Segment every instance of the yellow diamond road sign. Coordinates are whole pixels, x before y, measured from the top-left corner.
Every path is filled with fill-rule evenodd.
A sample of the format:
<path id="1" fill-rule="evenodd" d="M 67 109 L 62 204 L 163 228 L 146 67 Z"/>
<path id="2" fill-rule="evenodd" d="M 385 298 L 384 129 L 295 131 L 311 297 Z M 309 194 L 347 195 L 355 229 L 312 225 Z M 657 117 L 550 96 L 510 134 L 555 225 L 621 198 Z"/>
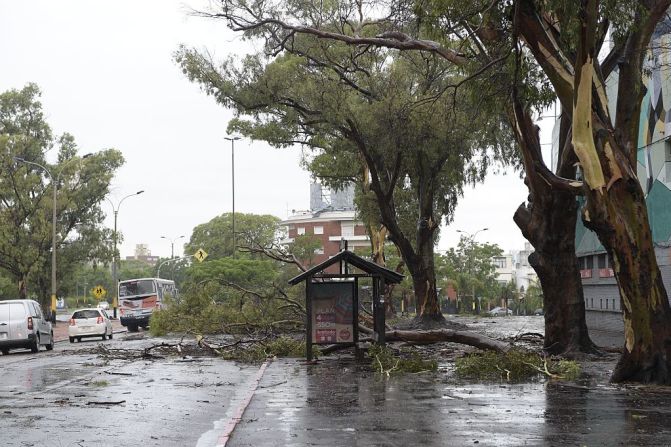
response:
<path id="1" fill-rule="evenodd" d="M 106 291 L 102 286 L 98 285 L 99 286 L 95 286 L 92 290 L 93 295 L 98 299 L 100 300 L 101 299 L 106 295 Z"/>
<path id="2" fill-rule="evenodd" d="M 202 248 L 200 249 L 198 249 L 194 255 L 194 256 L 197 260 L 201 262 L 205 260 L 205 259 L 208 255 Z"/>

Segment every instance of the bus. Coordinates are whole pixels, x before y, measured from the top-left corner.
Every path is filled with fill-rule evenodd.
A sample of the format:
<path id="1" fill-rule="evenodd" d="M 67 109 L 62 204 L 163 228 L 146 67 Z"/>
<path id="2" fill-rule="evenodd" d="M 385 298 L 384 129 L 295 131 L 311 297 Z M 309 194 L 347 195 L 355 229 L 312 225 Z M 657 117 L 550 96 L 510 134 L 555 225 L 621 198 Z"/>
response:
<path id="1" fill-rule="evenodd" d="M 119 281 L 118 287 L 118 305 L 120 313 L 120 322 L 123 326 L 127 327 L 130 332 L 136 332 L 140 326 L 146 330 L 149 325 L 151 315 L 155 309 L 159 309 L 165 306 L 166 299 L 177 299 L 177 290 L 174 281 L 157 278 L 141 278 Z"/>

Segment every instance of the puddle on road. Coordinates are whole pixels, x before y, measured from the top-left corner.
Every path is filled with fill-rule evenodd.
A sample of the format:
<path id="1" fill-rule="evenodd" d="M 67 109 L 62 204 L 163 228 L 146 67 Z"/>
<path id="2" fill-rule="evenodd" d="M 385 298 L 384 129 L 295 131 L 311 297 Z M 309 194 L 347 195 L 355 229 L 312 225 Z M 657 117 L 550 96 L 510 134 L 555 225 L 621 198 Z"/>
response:
<path id="1" fill-rule="evenodd" d="M 40 391 L 45 389 L 50 386 L 73 377 L 71 368 L 49 367 L 24 365 L 21 369 L 21 374 L 3 374 L 2 381 L 0 384 L 0 393 L 5 392 L 19 392 Z"/>

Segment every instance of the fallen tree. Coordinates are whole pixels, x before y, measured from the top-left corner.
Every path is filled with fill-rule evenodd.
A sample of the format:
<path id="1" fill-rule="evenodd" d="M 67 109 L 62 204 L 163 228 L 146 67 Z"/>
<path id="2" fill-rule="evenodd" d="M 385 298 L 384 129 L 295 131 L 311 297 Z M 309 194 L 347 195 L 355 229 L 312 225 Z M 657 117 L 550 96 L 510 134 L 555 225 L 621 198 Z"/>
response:
<path id="1" fill-rule="evenodd" d="M 386 332 L 385 337 L 388 342 L 395 341 L 402 341 L 417 344 L 427 344 L 441 342 L 452 342 L 471 346 L 486 350 L 491 350 L 502 353 L 508 352 L 512 346 L 508 343 L 469 331 L 461 331 L 446 329 L 438 329 L 436 330 L 406 331 L 404 330 L 394 330 Z"/>

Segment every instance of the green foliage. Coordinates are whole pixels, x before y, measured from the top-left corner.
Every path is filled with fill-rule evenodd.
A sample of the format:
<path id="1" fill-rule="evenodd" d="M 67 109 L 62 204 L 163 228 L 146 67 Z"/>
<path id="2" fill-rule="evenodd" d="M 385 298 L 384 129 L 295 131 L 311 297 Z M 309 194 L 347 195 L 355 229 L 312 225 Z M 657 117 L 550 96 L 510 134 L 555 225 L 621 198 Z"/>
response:
<path id="1" fill-rule="evenodd" d="M 291 252 L 300 260 L 308 266 L 312 266 L 315 254 L 318 249 L 323 249 L 322 244 L 320 239 L 314 235 L 310 234 L 305 234 L 303 235 L 299 235 L 295 237 L 291 247 Z"/>
<path id="2" fill-rule="evenodd" d="M 416 351 L 401 351 L 397 354 L 394 350 L 386 346 L 381 346 L 376 344 L 369 347 L 368 354 L 371 359 L 371 365 L 376 372 L 388 376 L 392 374 L 415 373 L 437 370 L 437 362 L 434 360 L 424 360 Z"/>
<path id="3" fill-rule="evenodd" d="M 52 247 L 52 212 L 54 208 L 53 190 L 57 185 L 56 208 L 56 223 L 59 276 L 66 277 L 72 273 L 71 267 L 84 260 L 108 259 L 109 255 L 109 231 L 102 228 L 104 216 L 99 203 L 108 195 L 110 182 L 115 172 L 123 163 L 121 152 L 111 149 L 101 151 L 86 158 L 77 156 L 78 148 L 71 134 L 55 137 L 45 119 L 39 99 L 40 91 L 36 85 L 29 84 L 21 90 L 10 90 L 0 95 L 0 200 L 6 205 L 0 208 L 0 267 L 12 276 L 16 284 L 24 283 L 27 287 L 18 291 L 22 295 L 38 294 L 44 302 L 50 282 L 50 254 Z M 53 164 L 46 161 L 46 153 L 53 148 L 57 149 L 57 160 Z"/>
<path id="4" fill-rule="evenodd" d="M 494 263 L 494 258 L 504 253 L 496 244 L 480 244 L 471 237 L 462 236 L 456 249 L 451 247 L 444 255 L 436 255 L 437 286 L 444 288 L 451 282 L 459 294 L 461 302 L 466 304 L 465 308 L 471 309 L 474 291 L 476 297 L 480 297 L 482 303 L 491 299 L 498 299 L 500 295 L 500 286 L 496 279 L 496 267 Z"/>
<path id="5" fill-rule="evenodd" d="M 442 219 L 449 222 L 464 185 L 482 181 L 492 160 L 508 160 L 512 151 L 512 135 L 502 123 L 504 110 L 493 111 L 498 102 L 490 103 L 491 113 L 482 113 L 484 98 L 481 90 L 474 94 L 467 85 L 452 88 L 464 80 L 461 70 L 439 58 L 427 57 L 419 53 L 397 53 L 377 48 L 362 52 L 347 45 L 296 35 L 289 50 L 272 59 L 258 53 L 239 60 L 228 59 L 218 66 L 207 56 L 192 49 L 181 48 L 176 55 L 176 60 L 190 80 L 198 83 L 221 104 L 235 109 L 237 115 L 228 129 L 281 148 L 299 142 L 314 150 L 314 157 L 305 162 L 312 173 L 328 186 L 338 187 L 354 179 L 358 185 L 357 205 L 362 219 L 369 227 L 384 224 L 400 250 L 413 279 L 423 288 L 434 283 L 432 252 Z M 340 69 L 353 63 L 357 68 L 341 73 Z M 372 24 L 365 32 L 374 32 Z M 436 309 L 428 302 L 426 309 Z"/>
<path id="6" fill-rule="evenodd" d="M 456 360 L 456 370 L 458 377 L 486 381 L 494 381 L 503 380 L 513 382 L 520 382 L 536 378 L 542 375 L 565 380 L 574 380 L 580 374 L 580 366 L 574 361 L 545 359 L 534 353 L 514 349 L 504 353 L 498 353 L 491 351 L 467 355 Z"/>
<path id="7" fill-rule="evenodd" d="M 184 253 L 192 254 L 202 247 L 208 254 L 208 260 L 223 258 L 233 254 L 232 224 L 232 213 L 225 213 L 195 227 L 188 243 L 185 244 Z M 236 244 L 238 248 L 237 257 L 252 257 L 259 258 L 259 256 L 239 251 L 239 247 L 254 245 L 268 246 L 275 241 L 279 219 L 270 215 L 263 215 L 236 213 L 235 218 Z"/>
<path id="8" fill-rule="evenodd" d="M 306 349 L 305 341 L 296 339 L 286 336 L 281 336 L 267 341 L 256 343 L 247 349 L 227 351 L 222 353 L 222 357 L 229 360 L 234 360 L 251 363 L 257 363 L 273 357 L 294 358 L 304 357 Z M 318 347 L 313 347 L 313 354 L 316 358 L 319 354 Z"/>

